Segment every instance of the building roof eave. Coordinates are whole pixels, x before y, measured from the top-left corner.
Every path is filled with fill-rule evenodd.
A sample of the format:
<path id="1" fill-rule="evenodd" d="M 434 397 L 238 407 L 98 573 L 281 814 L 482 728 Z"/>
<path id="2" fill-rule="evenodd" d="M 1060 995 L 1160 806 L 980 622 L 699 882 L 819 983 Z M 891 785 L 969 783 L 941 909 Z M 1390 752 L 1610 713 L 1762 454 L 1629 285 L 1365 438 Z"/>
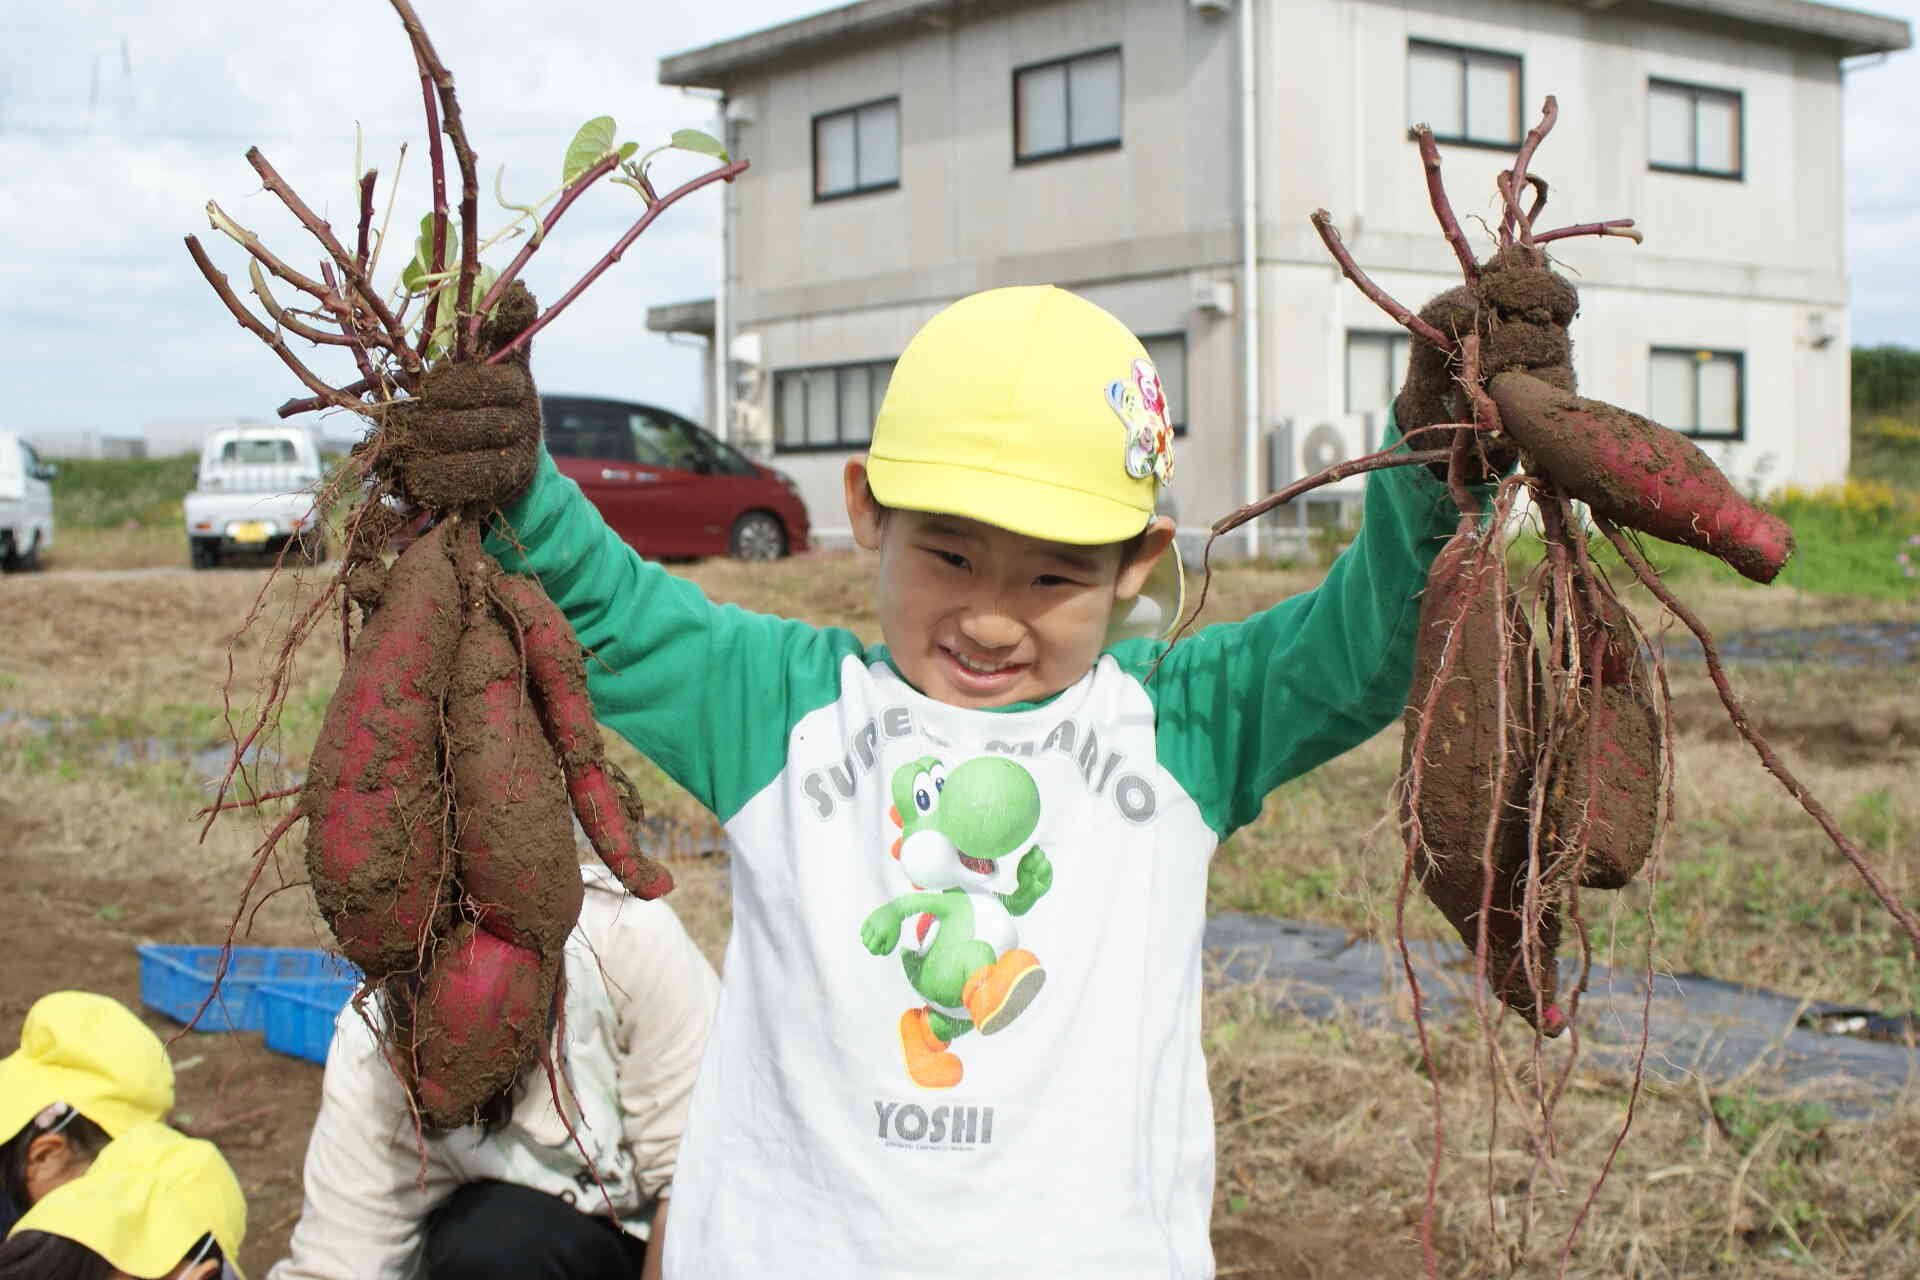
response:
<path id="1" fill-rule="evenodd" d="M 659 62 L 658 80 L 662 85 L 726 90 L 731 77 L 778 60 L 919 25 L 944 25 L 959 11 L 981 4 L 983 0 L 860 0 L 751 33 L 670 55 Z M 1607 0 L 1565 0 L 1590 9 L 1619 9 L 1653 18 L 1663 15 L 1730 22 L 1781 37 L 1823 40 L 1840 57 L 1896 52 L 1913 46 L 1908 22 L 1862 10 L 1808 0 Z M 1041 0 L 1014 0 L 1018 3 L 1037 3 Z"/>
<path id="2" fill-rule="evenodd" d="M 924 24 L 943 25 L 955 11 L 968 7 L 974 0 L 861 0 L 823 12 L 662 58 L 658 78 L 661 85 L 724 89 L 729 75 L 812 49 L 879 35 L 898 28 Z"/>
<path id="3" fill-rule="evenodd" d="M 1646 7 L 1649 12 L 1674 11 L 1693 17 L 1729 21 L 1799 39 L 1811 38 L 1829 43 L 1838 58 L 1896 52 L 1912 47 L 1912 33 L 1907 21 L 1861 10 L 1807 0 L 1650 0 Z"/>
<path id="4" fill-rule="evenodd" d="M 710 297 L 649 307 L 646 314 L 646 329 L 654 332 L 695 334 L 711 339 L 715 328 L 715 299 Z"/>

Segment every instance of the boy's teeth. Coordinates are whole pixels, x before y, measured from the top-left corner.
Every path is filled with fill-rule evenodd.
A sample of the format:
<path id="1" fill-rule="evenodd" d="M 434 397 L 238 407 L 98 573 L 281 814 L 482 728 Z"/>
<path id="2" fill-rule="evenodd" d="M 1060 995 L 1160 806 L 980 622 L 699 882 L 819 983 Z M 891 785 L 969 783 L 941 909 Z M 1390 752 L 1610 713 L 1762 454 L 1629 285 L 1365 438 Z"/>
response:
<path id="1" fill-rule="evenodd" d="M 978 674 L 994 674 L 1004 669 L 1003 664 L 985 664 L 974 661 L 963 655 L 956 653 L 955 658 L 967 669 Z"/>

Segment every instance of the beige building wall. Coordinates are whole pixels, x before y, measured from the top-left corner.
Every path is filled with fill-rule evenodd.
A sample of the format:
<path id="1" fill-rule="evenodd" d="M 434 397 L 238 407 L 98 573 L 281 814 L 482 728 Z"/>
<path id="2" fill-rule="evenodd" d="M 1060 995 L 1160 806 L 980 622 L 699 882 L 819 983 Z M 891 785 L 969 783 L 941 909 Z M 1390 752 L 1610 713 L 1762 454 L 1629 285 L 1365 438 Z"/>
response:
<path id="1" fill-rule="evenodd" d="M 1210 17 L 1172 0 L 1061 0 L 955 8 L 946 24 L 761 65 L 729 76 L 728 95 L 747 114 L 734 143 L 755 165 L 735 192 L 735 329 L 759 334 L 764 373 L 743 418 L 765 442 L 774 432 L 771 373 L 783 369 L 891 358 L 938 307 L 977 288 L 1046 281 L 1075 287 L 1142 333 L 1186 333 L 1189 406 L 1172 501 L 1183 527 L 1199 528 L 1246 499 L 1249 462 L 1264 492 L 1268 432 L 1343 414 L 1347 332 L 1390 328 L 1390 322 L 1337 274 L 1306 217 L 1324 206 L 1367 271 L 1411 307 L 1460 279 L 1436 229 L 1408 126 L 1407 45 L 1412 38 L 1508 52 L 1523 57 L 1522 113 L 1531 125 L 1546 92 L 1558 95 L 1562 115 L 1534 168 L 1553 184 L 1546 225 L 1634 216 L 1647 242 L 1584 238 L 1562 242 L 1554 252 L 1583 291 L 1575 358 L 1584 391 L 1645 410 L 1653 346 L 1742 352 L 1745 440 L 1707 446 L 1738 481 L 1761 488 L 1842 480 L 1847 462 L 1848 379 L 1840 76 L 1834 55 L 1727 33 L 1723 23 L 1651 23 L 1640 10 L 1497 2 L 1383 4 L 1354 0 L 1264 0 L 1258 11 L 1261 296 L 1259 440 L 1250 460 L 1241 403 L 1241 316 L 1195 308 L 1197 281 L 1239 281 L 1237 17 Z M 1016 66 L 1111 46 L 1122 49 L 1123 147 L 1021 166 L 1013 163 L 1012 75 Z M 1739 180 L 1657 172 L 1648 167 L 1648 77 L 1736 90 L 1742 95 L 1744 171 Z M 812 194 L 813 117 L 897 94 L 900 101 L 900 187 L 816 204 Z M 1492 245 L 1478 218 L 1497 223 L 1493 175 L 1512 160 L 1508 151 L 1451 145 L 1442 149 L 1447 183 L 1477 251 Z M 824 540 L 845 532 L 838 478 L 848 452 L 780 452 L 775 461 L 799 480 Z"/>

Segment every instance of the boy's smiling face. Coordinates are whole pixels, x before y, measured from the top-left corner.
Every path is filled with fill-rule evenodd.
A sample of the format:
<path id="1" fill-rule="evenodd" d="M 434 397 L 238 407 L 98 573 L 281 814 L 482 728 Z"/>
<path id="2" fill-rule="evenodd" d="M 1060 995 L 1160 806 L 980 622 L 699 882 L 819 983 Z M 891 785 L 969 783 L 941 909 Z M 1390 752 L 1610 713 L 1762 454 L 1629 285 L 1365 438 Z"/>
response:
<path id="1" fill-rule="evenodd" d="M 863 459 L 852 459 L 845 469 L 846 503 L 857 544 L 880 554 L 876 604 L 884 640 L 901 675 L 923 694 L 945 704 L 980 709 L 1043 699 L 1070 686 L 1090 670 L 1103 648 L 1114 608 L 1138 595 L 1173 534 L 1171 522 L 1157 517 L 1129 558 L 1125 544 L 1078 545 L 1040 540 L 966 517 L 878 507 L 868 487 Z"/>

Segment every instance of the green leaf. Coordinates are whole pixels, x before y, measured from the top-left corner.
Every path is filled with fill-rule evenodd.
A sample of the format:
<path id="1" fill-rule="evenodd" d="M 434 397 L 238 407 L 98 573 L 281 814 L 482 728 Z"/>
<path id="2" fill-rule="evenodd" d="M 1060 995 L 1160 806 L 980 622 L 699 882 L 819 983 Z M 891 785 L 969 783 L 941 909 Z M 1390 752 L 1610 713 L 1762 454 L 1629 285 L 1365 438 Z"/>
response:
<path id="1" fill-rule="evenodd" d="M 622 144 L 619 149 L 619 156 L 622 161 L 628 160 L 638 151 L 639 147 L 638 143 L 630 141 Z"/>
<path id="2" fill-rule="evenodd" d="M 410 293 L 421 292 L 432 282 L 428 279 L 432 274 L 434 215 L 430 212 L 422 217 L 414 258 L 402 272 L 402 285 Z M 442 270 L 457 267 L 460 252 L 458 227 L 449 217 L 447 225 L 446 241 Z"/>
<path id="3" fill-rule="evenodd" d="M 582 125 L 567 149 L 563 165 L 563 183 L 571 183 L 615 147 L 615 120 L 610 116 L 601 116 L 590 120 Z"/>
<path id="4" fill-rule="evenodd" d="M 436 313 L 435 331 L 429 342 L 426 355 L 429 362 L 436 360 L 450 351 L 453 346 L 455 309 L 452 301 L 458 285 L 450 281 L 442 294 L 440 307 Z M 479 264 L 469 296 L 469 311 L 479 305 L 498 277 L 498 272 L 490 266 Z"/>
<path id="5" fill-rule="evenodd" d="M 675 148 L 712 156 L 724 162 L 728 160 L 727 150 L 719 141 L 704 132 L 693 129 L 680 129 L 672 135 L 671 145 Z"/>

